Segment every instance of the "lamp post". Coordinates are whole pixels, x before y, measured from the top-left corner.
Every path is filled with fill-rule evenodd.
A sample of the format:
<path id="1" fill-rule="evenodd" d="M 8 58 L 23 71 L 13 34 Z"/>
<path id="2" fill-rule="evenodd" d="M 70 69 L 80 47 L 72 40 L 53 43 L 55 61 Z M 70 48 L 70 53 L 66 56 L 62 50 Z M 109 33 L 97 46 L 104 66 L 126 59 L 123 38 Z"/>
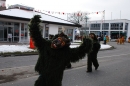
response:
<path id="1" fill-rule="evenodd" d="M 120 31 L 121 23 L 119 23 L 119 39 L 120 37 Z M 121 10 L 120 12 L 120 21 L 121 19 Z"/>
<path id="2" fill-rule="evenodd" d="M 119 39 L 120 37 L 120 26 L 121 26 L 119 22 Z"/>
<path id="3" fill-rule="evenodd" d="M 85 24 L 86 22 L 85 26 L 86 26 L 85 34 L 87 37 L 87 20 L 89 19 L 86 15 L 85 17 Z"/>

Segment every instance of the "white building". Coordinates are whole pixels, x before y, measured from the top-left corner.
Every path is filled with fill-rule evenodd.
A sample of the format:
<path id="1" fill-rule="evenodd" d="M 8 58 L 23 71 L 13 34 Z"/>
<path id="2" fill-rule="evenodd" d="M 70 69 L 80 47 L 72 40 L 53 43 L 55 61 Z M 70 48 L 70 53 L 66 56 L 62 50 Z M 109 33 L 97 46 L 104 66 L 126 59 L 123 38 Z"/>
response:
<path id="1" fill-rule="evenodd" d="M 70 39 L 74 40 L 74 32 L 76 27 L 81 27 L 81 25 L 77 24 L 75 24 L 66 20 L 49 15 L 44 13 L 36 12 L 35 13 L 34 8 L 20 5 L 17 4 L 17 5 L 10 6 L 9 9 L 0 11 L 0 42 L 10 42 L 8 41 L 21 43 L 25 42 L 29 42 L 30 37 L 29 34 L 28 28 L 28 24 L 31 18 L 35 15 L 41 15 L 42 18 L 40 19 L 42 20 L 41 27 L 42 28 L 41 33 L 43 34 L 43 38 L 47 38 L 48 40 L 49 34 L 50 34 L 54 35 L 61 31 L 62 28 L 65 28 L 65 32 L 70 38 Z"/>
<path id="2" fill-rule="evenodd" d="M 116 20 L 106 20 L 102 22 L 101 20 L 93 21 L 88 21 L 87 24 L 87 29 L 86 27 L 82 27 L 82 30 L 81 28 L 80 33 L 81 35 L 86 34 L 88 35 L 90 33 L 94 33 L 99 36 L 109 35 L 108 36 L 112 38 L 110 39 L 116 39 L 120 36 L 126 36 L 128 40 L 128 37 L 130 37 L 130 20 L 124 19 L 118 19 Z M 82 25 L 85 26 L 85 24 Z"/>

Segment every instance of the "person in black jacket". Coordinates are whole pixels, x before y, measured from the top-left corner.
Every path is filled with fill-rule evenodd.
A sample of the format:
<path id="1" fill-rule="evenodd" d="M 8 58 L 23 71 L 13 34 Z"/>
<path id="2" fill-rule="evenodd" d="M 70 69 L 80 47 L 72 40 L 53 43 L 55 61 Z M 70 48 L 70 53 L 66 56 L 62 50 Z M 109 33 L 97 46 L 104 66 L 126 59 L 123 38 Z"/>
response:
<path id="1" fill-rule="evenodd" d="M 89 37 L 93 39 L 93 47 L 91 52 L 89 53 L 88 54 L 87 67 L 87 72 L 92 72 L 92 63 L 94 66 L 96 71 L 98 69 L 99 65 L 97 58 L 97 55 L 99 50 L 101 46 L 100 43 L 99 43 L 97 38 L 95 34 L 94 33 L 90 33 L 89 36 Z"/>

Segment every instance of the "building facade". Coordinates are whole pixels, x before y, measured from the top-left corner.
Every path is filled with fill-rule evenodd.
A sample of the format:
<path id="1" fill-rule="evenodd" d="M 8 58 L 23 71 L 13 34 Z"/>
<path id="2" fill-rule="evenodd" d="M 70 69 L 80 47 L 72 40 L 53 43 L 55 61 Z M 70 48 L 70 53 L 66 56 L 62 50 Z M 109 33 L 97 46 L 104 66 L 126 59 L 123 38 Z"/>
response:
<path id="1" fill-rule="evenodd" d="M 82 27 L 80 31 L 81 33 L 81 35 L 86 34 L 88 35 L 90 33 L 94 33 L 99 36 L 103 36 L 106 35 L 110 37 L 112 39 L 116 39 L 121 36 L 125 36 L 127 40 L 130 35 L 130 23 L 129 25 L 130 21 L 130 20 L 124 19 L 118 19 L 116 20 L 105 20 L 104 22 L 100 21 L 88 21 L 87 24 L 87 29 L 86 27 Z M 83 26 L 85 26 L 84 24 Z"/>
<path id="2" fill-rule="evenodd" d="M 33 9 L 35 8 L 23 6 L 16 4 L 18 5 L 15 5 L 9 9 L 0 11 L 0 42 L 12 42 L 25 43 L 29 43 L 30 38 L 28 28 L 28 24 L 31 18 L 35 15 L 41 15 L 41 19 L 42 21 L 40 25 L 41 25 L 41 33 L 43 36 L 43 38 L 49 39 L 49 35 L 51 34 L 52 35 L 58 34 L 63 28 L 65 29 L 65 33 L 69 36 L 70 39 L 74 40 L 74 29 L 77 27 L 81 27 L 81 25 L 77 24 L 75 24 L 66 20 L 61 19 L 44 13 L 39 12 L 35 12 Z"/>

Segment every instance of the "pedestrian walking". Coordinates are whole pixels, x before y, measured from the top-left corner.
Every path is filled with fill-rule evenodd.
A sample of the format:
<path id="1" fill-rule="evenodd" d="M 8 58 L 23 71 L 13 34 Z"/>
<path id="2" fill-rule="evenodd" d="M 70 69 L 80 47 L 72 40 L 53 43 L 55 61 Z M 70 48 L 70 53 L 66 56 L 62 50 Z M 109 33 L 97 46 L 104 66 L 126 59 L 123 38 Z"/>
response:
<path id="1" fill-rule="evenodd" d="M 103 39 L 104 40 L 104 44 L 106 44 L 106 39 L 107 41 L 106 36 L 106 34 Z"/>
<path id="2" fill-rule="evenodd" d="M 97 58 L 97 55 L 99 50 L 101 46 L 100 43 L 99 43 L 97 38 L 95 34 L 94 33 L 90 33 L 89 37 L 90 35 L 90 39 L 91 37 L 93 41 L 93 46 L 92 51 L 88 54 L 87 65 L 87 72 L 92 72 L 92 63 L 94 66 L 96 71 L 98 69 L 99 65 Z"/>

